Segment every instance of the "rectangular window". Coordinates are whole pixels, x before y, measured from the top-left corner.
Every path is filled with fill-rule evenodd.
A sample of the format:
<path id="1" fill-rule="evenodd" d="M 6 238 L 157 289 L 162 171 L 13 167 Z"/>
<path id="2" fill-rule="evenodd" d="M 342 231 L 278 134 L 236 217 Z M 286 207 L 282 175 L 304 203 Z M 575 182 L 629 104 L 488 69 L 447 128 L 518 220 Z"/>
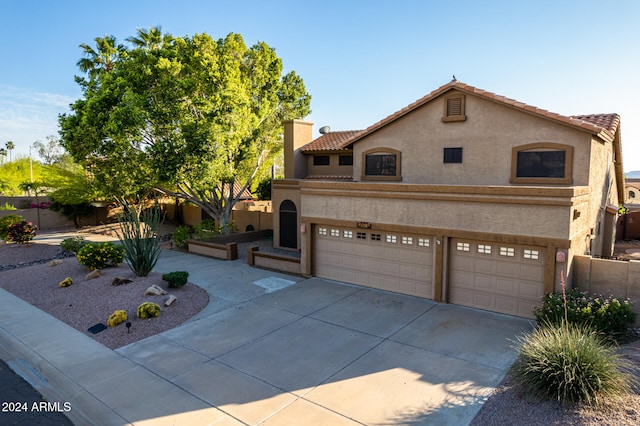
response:
<path id="1" fill-rule="evenodd" d="M 539 258 L 539 251 L 537 250 L 533 250 L 525 249 L 523 255 L 524 258 L 527 259 L 538 260 Z"/>
<path id="2" fill-rule="evenodd" d="M 515 249 L 511 247 L 500 247 L 500 252 L 498 253 L 502 256 L 513 257 L 515 256 Z"/>
<path id="3" fill-rule="evenodd" d="M 395 235 L 386 235 L 386 242 L 389 243 L 393 243 L 395 244 L 397 240 Z"/>
<path id="4" fill-rule="evenodd" d="M 485 254 L 491 254 L 492 248 L 490 245 L 487 245 L 479 244 L 477 249 L 478 253 Z"/>
<path id="5" fill-rule="evenodd" d="M 337 229 L 331 229 L 331 236 L 339 237 L 340 235 L 340 231 Z"/>
<path id="6" fill-rule="evenodd" d="M 353 233 L 354 232 L 350 231 L 345 230 L 344 232 L 343 230 L 343 237 L 346 238 L 353 238 Z"/>
<path id="7" fill-rule="evenodd" d="M 353 165 L 353 156 L 351 155 L 340 155 L 339 158 L 339 165 L 342 166 L 344 165 L 349 166 Z"/>
<path id="8" fill-rule="evenodd" d="M 313 165 L 316 166 L 326 166 L 330 165 L 330 157 L 327 155 L 314 155 L 313 158 Z"/>
<path id="9" fill-rule="evenodd" d="M 370 154 L 366 156 L 365 174 L 371 176 L 396 176 L 396 154 Z"/>
<path id="10" fill-rule="evenodd" d="M 421 247 L 429 247 L 430 245 L 430 239 L 422 238 L 418 238 L 418 246 Z"/>
<path id="11" fill-rule="evenodd" d="M 444 163 L 462 163 L 462 148 L 460 147 L 457 147 L 453 148 L 444 148 Z"/>
<path id="12" fill-rule="evenodd" d="M 321 235 L 327 235 L 327 229 L 323 227 L 319 227 L 318 230 L 318 234 Z"/>
<path id="13" fill-rule="evenodd" d="M 470 243 L 458 242 L 456 246 L 456 249 L 459 251 L 469 252 L 470 250 Z"/>
<path id="14" fill-rule="evenodd" d="M 517 153 L 517 166 L 516 177 L 521 178 L 565 178 L 566 151 L 521 151 Z"/>
<path id="15" fill-rule="evenodd" d="M 381 235 L 379 234 L 374 234 L 372 233 L 370 237 L 371 240 L 376 241 L 380 241 L 381 239 Z"/>
<path id="16" fill-rule="evenodd" d="M 411 237 L 403 236 L 402 239 L 402 244 L 408 245 L 412 245 L 413 243 L 413 238 Z"/>
<path id="17" fill-rule="evenodd" d="M 367 238 L 367 234 L 363 232 L 357 232 L 357 239 L 365 239 Z"/>

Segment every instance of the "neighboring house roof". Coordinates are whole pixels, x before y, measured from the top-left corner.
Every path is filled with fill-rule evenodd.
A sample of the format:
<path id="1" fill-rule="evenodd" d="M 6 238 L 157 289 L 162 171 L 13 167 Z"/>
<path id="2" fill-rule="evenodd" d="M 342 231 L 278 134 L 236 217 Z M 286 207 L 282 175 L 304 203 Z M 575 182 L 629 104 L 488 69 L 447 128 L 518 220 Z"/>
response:
<path id="1" fill-rule="evenodd" d="M 343 146 L 343 142 L 351 138 L 362 130 L 351 130 L 349 131 L 335 131 L 327 133 L 300 148 L 300 151 L 304 153 L 319 151 L 329 151 L 344 150 L 348 149 Z"/>
<path id="2" fill-rule="evenodd" d="M 621 118 L 616 114 L 603 114 L 581 115 L 568 117 L 539 108 L 465 84 L 456 80 L 453 80 L 411 104 L 347 139 L 342 142 L 338 149 L 342 149 L 362 138 L 374 132 L 420 107 L 432 100 L 451 90 L 456 90 L 468 94 L 473 95 L 517 109 L 527 113 L 587 131 L 609 142 L 613 140 Z M 314 144 L 313 140 L 309 145 Z"/>

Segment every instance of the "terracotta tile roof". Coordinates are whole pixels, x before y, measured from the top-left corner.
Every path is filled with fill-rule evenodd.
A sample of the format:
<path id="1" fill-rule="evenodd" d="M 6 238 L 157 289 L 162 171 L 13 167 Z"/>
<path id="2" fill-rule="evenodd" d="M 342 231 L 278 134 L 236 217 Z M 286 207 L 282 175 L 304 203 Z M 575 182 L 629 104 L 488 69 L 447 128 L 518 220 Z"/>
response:
<path id="1" fill-rule="evenodd" d="M 309 152 L 320 151 L 343 150 L 347 149 L 341 144 L 346 140 L 358 134 L 362 130 L 353 130 L 349 131 L 332 131 L 317 138 L 301 148 L 300 151 L 304 153 Z"/>
<path id="2" fill-rule="evenodd" d="M 468 94 L 475 95 L 488 100 L 512 107 L 519 110 L 590 132 L 608 141 L 612 141 L 620 120 L 618 114 L 599 114 L 568 117 L 539 108 L 502 96 L 453 80 L 384 119 L 342 141 L 338 149 L 343 148 L 372 133 L 418 108 L 448 91 L 455 90 Z"/>

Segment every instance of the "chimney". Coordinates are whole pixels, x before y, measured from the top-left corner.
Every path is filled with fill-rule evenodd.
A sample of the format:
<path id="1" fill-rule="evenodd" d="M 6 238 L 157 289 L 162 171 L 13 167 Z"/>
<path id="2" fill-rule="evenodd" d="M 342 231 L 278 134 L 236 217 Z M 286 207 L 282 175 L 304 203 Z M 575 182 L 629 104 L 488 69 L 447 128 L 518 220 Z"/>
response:
<path id="1" fill-rule="evenodd" d="M 306 158 L 300 151 L 301 147 L 312 141 L 312 129 L 313 123 L 300 120 L 288 120 L 284 122 L 284 171 L 285 179 L 303 179 L 306 175 Z"/>

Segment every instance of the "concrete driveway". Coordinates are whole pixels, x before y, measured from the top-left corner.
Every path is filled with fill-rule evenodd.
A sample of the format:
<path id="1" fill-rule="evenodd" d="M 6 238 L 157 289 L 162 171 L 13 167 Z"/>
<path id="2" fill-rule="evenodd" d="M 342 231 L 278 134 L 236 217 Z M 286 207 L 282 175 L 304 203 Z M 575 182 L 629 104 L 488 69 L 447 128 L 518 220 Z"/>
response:
<path id="1" fill-rule="evenodd" d="M 164 272 L 188 268 L 191 281 L 208 289 L 211 299 L 209 306 L 195 318 L 177 328 L 113 351 L 68 327 L 55 326 L 61 348 L 36 338 L 32 329 L 41 321 L 53 321 L 43 311 L 23 313 L 30 306 L 12 299 L 12 295 L 0 291 L 0 303 L 17 307 L 0 312 L 0 342 L 6 350 L 0 350 L 0 354 L 14 362 L 24 362 L 37 372 L 35 382 L 48 400 L 70 400 L 75 410 L 67 414 L 77 424 L 143 424 L 356 425 L 468 425 L 516 358 L 511 339 L 533 326 L 528 320 L 318 279 L 303 279 L 250 267 L 238 262 L 225 262 L 166 250 L 156 269 Z M 91 363 L 93 374 L 83 369 L 81 359 L 69 360 L 69 356 L 88 357 L 101 364 Z M 30 329 L 21 318 L 27 314 L 32 324 Z"/>

